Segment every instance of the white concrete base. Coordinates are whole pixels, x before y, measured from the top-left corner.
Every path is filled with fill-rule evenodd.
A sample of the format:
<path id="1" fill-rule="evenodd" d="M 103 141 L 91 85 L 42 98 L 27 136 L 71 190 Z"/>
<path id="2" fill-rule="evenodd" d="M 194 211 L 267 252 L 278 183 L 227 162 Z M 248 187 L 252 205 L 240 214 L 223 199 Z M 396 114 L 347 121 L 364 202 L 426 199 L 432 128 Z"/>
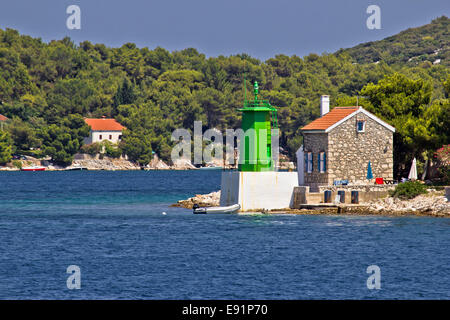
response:
<path id="1" fill-rule="evenodd" d="M 298 177 L 297 172 L 252 172 L 222 171 L 220 206 L 227 206 L 238 203 L 241 207 L 241 211 L 245 211 L 257 209 L 280 209 L 292 207 L 293 202 L 293 188 L 298 185 Z"/>

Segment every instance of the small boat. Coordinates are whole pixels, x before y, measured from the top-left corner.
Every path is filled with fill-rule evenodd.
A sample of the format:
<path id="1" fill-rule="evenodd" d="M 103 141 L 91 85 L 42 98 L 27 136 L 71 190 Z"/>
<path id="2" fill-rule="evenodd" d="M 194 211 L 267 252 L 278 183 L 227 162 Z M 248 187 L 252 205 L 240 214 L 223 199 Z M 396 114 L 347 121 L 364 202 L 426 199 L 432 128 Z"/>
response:
<path id="1" fill-rule="evenodd" d="M 85 167 L 72 167 L 70 168 L 66 168 L 65 171 L 85 171 L 89 169 Z"/>
<path id="2" fill-rule="evenodd" d="M 217 166 L 213 164 L 206 164 L 205 166 L 198 168 L 201 170 L 221 170 L 224 168 L 221 166 Z"/>
<path id="3" fill-rule="evenodd" d="M 22 171 L 45 171 L 46 169 L 46 167 L 40 166 L 31 166 L 27 167 L 23 167 L 21 170 Z"/>
<path id="4" fill-rule="evenodd" d="M 201 207 L 197 204 L 196 203 L 193 207 L 193 213 L 196 214 L 218 213 L 236 213 L 241 208 L 239 204 L 235 204 L 230 206 L 218 207 Z"/>

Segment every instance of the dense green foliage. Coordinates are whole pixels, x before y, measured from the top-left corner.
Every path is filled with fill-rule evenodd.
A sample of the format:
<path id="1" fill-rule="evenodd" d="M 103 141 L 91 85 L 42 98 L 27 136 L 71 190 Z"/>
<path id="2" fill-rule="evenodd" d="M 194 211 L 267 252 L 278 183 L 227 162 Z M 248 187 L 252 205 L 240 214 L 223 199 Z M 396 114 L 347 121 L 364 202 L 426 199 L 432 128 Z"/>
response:
<path id="1" fill-rule="evenodd" d="M 398 184 L 393 192 L 391 192 L 391 196 L 396 197 L 402 199 L 411 199 L 421 194 L 423 194 L 427 193 L 427 189 L 426 185 L 423 184 L 418 181 L 409 181 L 402 183 Z"/>
<path id="2" fill-rule="evenodd" d="M 122 154 L 122 150 L 115 144 L 108 140 L 104 140 L 104 141 L 84 145 L 80 148 L 79 152 L 81 153 L 88 154 L 93 156 L 99 154 L 104 156 L 105 155 L 112 158 L 119 158 Z"/>
<path id="3" fill-rule="evenodd" d="M 96 143 L 86 144 L 81 147 L 79 152 L 84 154 L 88 154 L 93 156 L 102 152 L 102 144 L 98 142 L 94 142 Z"/>
<path id="4" fill-rule="evenodd" d="M 430 24 L 416 28 L 410 28 L 398 34 L 379 41 L 370 42 L 361 44 L 349 49 L 343 49 L 339 52 L 346 52 L 359 63 L 367 63 L 379 61 L 383 61 L 390 65 L 392 64 L 407 63 L 411 66 L 420 65 L 427 66 L 428 62 L 432 63 L 439 59 L 447 66 L 450 66 L 450 48 L 448 44 L 450 33 L 449 19 L 446 17 L 440 17 Z"/>
<path id="5" fill-rule="evenodd" d="M 39 138 L 41 138 L 42 144 L 42 150 L 43 154 L 51 156 L 52 160 L 59 164 L 66 165 L 70 164 L 73 160 L 73 155 L 79 151 L 83 142 L 83 138 L 89 135 L 89 128 L 84 121 L 84 119 L 79 115 L 74 115 L 72 114 L 65 118 L 61 121 L 60 125 L 52 124 L 42 128 L 39 132 Z"/>
<path id="6" fill-rule="evenodd" d="M 119 146 L 122 151 L 127 155 L 130 160 L 136 162 L 141 165 L 144 165 L 150 162 L 152 155 L 152 149 L 150 140 L 148 135 L 137 134 L 130 131 L 125 131 L 124 135 L 124 139 L 120 142 Z"/>
<path id="7" fill-rule="evenodd" d="M 102 142 L 102 144 L 104 147 L 104 154 L 111 158 L 118 158 L 122 155 L 122 151 L 118 146 L 107 140 L 106 140 Z"/>
<path id="8" fill-rule="evenodd" d="M 414 156 L 420 156 L 427 160 L 431 159 L 435 150 L 450 140 L 450 99 L 442 99 L 431 102 L 432 87 L 430 83 L 420 79 L 414 80 L 397 73 L 381 79 L 377 84 L 369 83 L 360 92 L 367 100 L 361 102 L 367 110 L 375 114 L 395 127 L 396 131 L 394 135 L 394 163 L 397 172 L 401 172 L 404 164 L 410 162 Z"/>
<path id="9" fill-rule="evenodd" d="M 396 145 L 404 156 L 398 157 L 396 168 L 398 174 L 407 167 L 403 166 L 413 155 L 423 160 L 441 144 L 448 144 L 449 100 L 450 81 L 447 52 L 449 45 L 448 29 L 450 19 L 442 17 L 423 27 L 410 30 L 379 42 L 365 44 L 333 54 L 311 54 L 304 57 L 279 55 L 262 62 L 245 54 L 207 58 L 193 48 L 171 52 L 159 47 L 153 50 L 128 43 L 119 48 L 112 48 L 86 41 L 76 45 L 68 38 L 48 43 L 19 33 L 13 29 L 0 30 L 0 112 L 12 120 L 5 128 L 11 134 L 13 152 L 51 156 L 55 162 L 69 163 L 88 132 L 81 122 L 82 117 L 114 117 L 126 128 L 120 148 L 132 160 L 144 164 L 149 162 L 153 151 L 163 159 L 168 161 L 173 143 L 170 139 L 172 131 L 177 128 L 193 129 L 193 120 L 201 120 L 205 129 L 215 127 L 221 130 L 240 127 L 240 114 L 237 109 L 242 106 L 244 95 L 243 78 L 249 83 L 257 80 L 260 84 L 260 96 L 279 108 L 280 145 L 292 159 L 302 140 L 300 128 L 319 116 L 319 101 L 322 94 L 331 95 L 331 105 L 356 105 L 356 95 L 368 96 L 358 102 L 397 128 Z M 441 49 L 434 57 L 443 59 L 441 64 L 416 64 L 407 61 L 410 56 Z M 431 41 L 431 47 L 424 48 L 426 41 Z M 382 54 L 378 57 L 369 50 Z"/>

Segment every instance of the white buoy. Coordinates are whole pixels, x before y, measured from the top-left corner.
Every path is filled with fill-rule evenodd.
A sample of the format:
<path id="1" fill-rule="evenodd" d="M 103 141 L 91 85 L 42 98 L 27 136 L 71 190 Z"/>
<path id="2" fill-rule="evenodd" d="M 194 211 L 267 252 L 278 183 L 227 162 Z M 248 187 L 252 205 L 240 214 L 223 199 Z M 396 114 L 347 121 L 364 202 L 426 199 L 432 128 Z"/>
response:
<path id="1" fill-rule="evenodd" d="M 162 215 L 166 215 L 167 213 L 166 212 L 162 212 Z"/>

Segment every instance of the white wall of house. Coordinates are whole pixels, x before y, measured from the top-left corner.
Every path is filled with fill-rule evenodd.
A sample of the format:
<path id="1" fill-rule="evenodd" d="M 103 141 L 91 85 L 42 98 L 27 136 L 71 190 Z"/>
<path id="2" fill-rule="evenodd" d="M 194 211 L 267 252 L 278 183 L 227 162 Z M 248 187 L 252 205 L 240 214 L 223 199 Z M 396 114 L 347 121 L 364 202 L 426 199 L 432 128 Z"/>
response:
<path id="1" fill-rule="evenodd" d="M 91 130 L 90 135 L 90 136 L 84 139 L 84 144 L 89 144 L 98 142 L 102 142 L 106 140 L 108 140 L 112 142 L 112 143 L 116 143 L 120 142 L 122 135 L 122 131 L 95 131 Z"/>

